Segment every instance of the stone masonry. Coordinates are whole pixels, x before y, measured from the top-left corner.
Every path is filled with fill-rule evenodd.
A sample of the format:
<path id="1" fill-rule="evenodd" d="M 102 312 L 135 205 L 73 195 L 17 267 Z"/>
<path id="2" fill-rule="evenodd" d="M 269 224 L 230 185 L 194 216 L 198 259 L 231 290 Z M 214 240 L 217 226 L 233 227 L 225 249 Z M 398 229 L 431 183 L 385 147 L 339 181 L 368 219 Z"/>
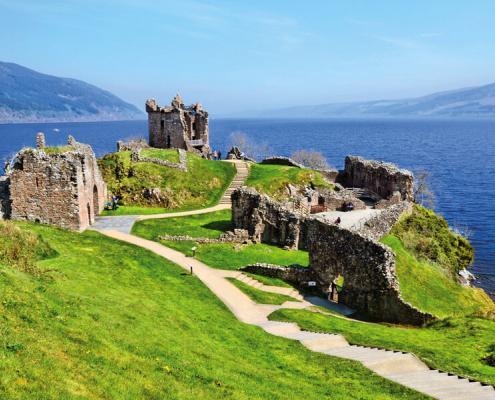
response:
<path id="1" fill-rule="evenodd" d="M 308 247 L 310 258 L 310 268 L 315 272 L 317 284 L 321 291 L 331 297 L 336 295 L 336 286 L 335 282 L 339 277 L 343 277 L 344 283 L 341 291 L 338 295 L 338 302 L 346 305 L 359 311 L 374 320 L 420 325 L 434 318 L 432 315 L 419 311 L 401 298 L 399 286 L 395 268 L 395 255 L 389 248 L 369 238 L 339 227 L 315 219 L 307 220 L 308 230 Z"/>
<path id="2" fill-rule="evenodd" d="M 371 160 L 366 160 L 361 157 L 353 156 L 347 156 L 345 160 L 345 169 L 338 175 L 337 180 L 346 187 L 363 188 L 375 193 L 385 199 L 390 199 L 396 192 L 400 193 L 401 200 L 413 201 L 414 197 L 413 192 L 413 176 L 411 172 L 407 170 L 401 169 L 392 164 Z"/>
<path id="3" fill-rule="evenodd" d="M 176 95 L 172 101 L 170 106 L 160 107 L 154 99 L 149 99 L 146 103 L 146 110 L 148 114 L 149 140 L 149 146 L 157 148 L 174 148 L 183 149 L 189 151 L 197 151 L 206 157 L 210 154 L 208 124 L 208 113 L 202 108 L 201 104 L 197 103 L 190 106 L 185 106 L 180 96 Z"/>
<path id="4" fill-rule="evenodd" d="M 81 144 L 69 137 L 68 146 L 48 152 L 44 147 L 44 138 L 38 137 L 37 141 L 39 149 L 27 148 L 20 151 L 16 156 L 13 167 L 8 176 L 10 181 L 9 194 L 11 210 L 10 218 L 14 220 L 26 220 L 55 225 L 64 228 L 74 230 L 83 230 L 93 223 L 96 215 L 103 210 L 106 197 L 106 186 L 100 174 L 95 155 L 89 145 Z"/>
<path id="5" fill-rule="evenodd" d="M 243 229 L 247 231 L 252 241 L 274 244 L 290 249 L 305 248 L 303 222 L 305 217 L 298 213 L 289 210 L 281 204 L 272 200 L 268 196 L 260 194 L 255 190 L 251 188 L 240 188 L 233 192 L 231 196 L 232 202 L 232 221 L 234 229 Z"/>

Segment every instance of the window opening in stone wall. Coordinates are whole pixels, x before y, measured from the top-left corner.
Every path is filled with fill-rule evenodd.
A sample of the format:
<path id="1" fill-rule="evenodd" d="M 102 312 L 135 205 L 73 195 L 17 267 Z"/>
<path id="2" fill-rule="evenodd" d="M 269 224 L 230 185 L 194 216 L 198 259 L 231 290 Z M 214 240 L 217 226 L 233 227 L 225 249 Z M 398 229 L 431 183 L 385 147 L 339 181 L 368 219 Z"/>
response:
<path id="1" fill-rule="evenodd" d="M 165 125 L 165 122 L 162 118 L 160 122 L 162 124 L 160 125 L 162 130 L 163 130 Z"/>
<path id="2" fill-rule="evenodd" d="M 167 137 L 167 143 L 166 147 L 169 148 L 171 147 L 171 139 L 169 134 Z"/>
<path id="3" fill-rule="evenodd" d="M 98 190 L 96 185 L 94 185 L 93 190 L 93 207 L 94 213 L 96 216 L 99 212 L 98 195 Z"/>
<path id="4" fill-rule="evenodd" d="M 89 225 L 93 224 L 92 223 L 92 218 L 90 205 L 88 202 L 87 206 L 88 220 Z"/>

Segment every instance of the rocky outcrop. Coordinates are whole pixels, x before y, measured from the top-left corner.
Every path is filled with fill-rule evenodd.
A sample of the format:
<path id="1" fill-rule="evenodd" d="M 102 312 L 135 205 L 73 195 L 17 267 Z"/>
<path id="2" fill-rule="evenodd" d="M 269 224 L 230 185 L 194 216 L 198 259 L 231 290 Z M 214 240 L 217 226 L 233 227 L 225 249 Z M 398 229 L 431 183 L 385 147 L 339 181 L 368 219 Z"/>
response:
<path id="1" fill-rule="evenodd" d="M 353 156 L 347 156 L 345 160 L 345 169 L 337 176 L 337 181 L 347 187 L 363 188 L 375 193 L 385 199 L 388 199 L 393 196 L 395 192 L 399 192 L 401 196 L 401 200 L 409 201 L 413 201 L 413 176 L 411 172 L 407 170 L 401 169 L 392 164 L 379 161 L 370 160 L 366 160 L 361 157 Z"/>
<path id="2" fill-rule="evenodd" d="M 357 310 L 372 319 L 382 321 L 417 325 L 421 325 L 434 318 L 432 315 L 422 312 L 403 300 L 400 294 L 400 290 L 395 268 L 395 256 L 389 248 L 371 239 L 348 230 L 313 219 L 307 221 L 308 230 L 307 235 L 307 240 L 310 259 L 310 267 L 315 274 L 317 284 L 321 291 L 333 299 L 337 296 L 337 301 Z M 343 288 L 337 294 L 336 280 L 343 278 Z"/>

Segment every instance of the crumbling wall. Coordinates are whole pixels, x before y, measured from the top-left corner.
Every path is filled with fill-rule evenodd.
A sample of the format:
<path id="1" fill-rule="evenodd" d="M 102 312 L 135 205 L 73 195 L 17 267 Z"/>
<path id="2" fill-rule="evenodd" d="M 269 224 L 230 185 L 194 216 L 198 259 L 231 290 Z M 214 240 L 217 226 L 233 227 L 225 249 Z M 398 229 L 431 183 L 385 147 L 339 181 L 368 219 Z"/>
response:
<path id="1" fill-rule="evenodd" d="M 304 223 L 305 217 L 297 213 L 288 210 L 279 203 L 274 201 L 265 195 L 259 194 L 256 190 L 249 188 L 240 188 L 233 192 L 231 196 L 232 202 L 232 220 L 234 228 L 247 230 L 251 238 L 255 242 L 261 242 L 279 245 L 290 249 L 305 248 L 305 232 Z"/>
<path id="2" fill-rule="evenodd" d="M 315 275 L 312 269 L 298 265 L 283 266 L 263 263 L 255 263 L 257 264 L 248 265 L 239 269 L 246 272 L 281 279 L 302 288 L 308 288 L 310 282 L 315 280 Z"/>
<path id="3" fill-rule="evenodd" d="M 27 220 L 54 225 L 73 230 L 83 230 L 93 223 L 96 215 L 103 210 L 106 197 L 106 185 L 101 177 L 95 156 L 90 146 L 78 143 L 70 136 L 69 143 L 70 149 L 59 153 L 47 154 L 43 148 L 35 149 L 30 148 L 22 150 L 18 153 L 13 167 L 9 175 L 10 183 L 11 218 L 15 220 Z"/>
<path id="4" fill-rule="evenodd" d="M 411 214 L 413 206 L 411 202 L 401 202 L 401 203 L 388 207 L 375 216 L 369 219 L 359 228 L 357 232 L 364 236 L 367 236 L 377 241 L 389 233 L 392 228 L 399 220 L 404 215 Z"/>
<path id="5" fill-rule="evenodd" d="M 368 316 L 369 318 L 382 321 L 420 325 L 434 317 L 418 310 L 401 298 L 398 280 L 396 276 L 395 265 L 395 256 L 389 248 L 366 237 L 334 225 L 330 225 L 312 218 L 306 222 L 308 229 L 307 240 L 310 257 L 310 268 L 314 271 L 317 284 L 321 291 L 327 294 L 332 293 L 335 280 L 340 277 L 344 277 L 344 284 L 342 290 L 338 295 L 338 301 Z"/>
<path id="6" fill-rule="evenodd" d="M 347 156 L 345 160 L 345 170 L 338 176 L 337 181 L 347 187 L 351 187 L 364 188 L 373 192 L 386 199 L 391 198 L 395 191 L 401 194 L 402 200 L 413 201 L 413 174 L 409 171 L 397 168 L 394 164 L 371 160 L 366 160 L 360 157 L 352 156 Z"/>

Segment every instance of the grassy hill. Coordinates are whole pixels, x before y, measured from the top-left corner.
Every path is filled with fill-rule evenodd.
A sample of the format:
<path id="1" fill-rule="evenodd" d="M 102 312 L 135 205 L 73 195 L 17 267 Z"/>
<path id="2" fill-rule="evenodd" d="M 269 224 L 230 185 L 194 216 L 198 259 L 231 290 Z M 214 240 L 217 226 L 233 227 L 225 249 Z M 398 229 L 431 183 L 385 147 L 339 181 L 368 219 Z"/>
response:
<path id="1" fill-rule="evenodd" d="M 307 186 L 333 189 L 331 184 L 326 181 L 321 173 L 310 169 L 303 169 L 295 167 L 279 165 L 261 164 L 252 164 L 250 168 L 250 173 L 245 185 L 255 188 L 258 192 L 266 194 L 279 201 L 288 199 L 287 185 L 291 184 L 298 189 L 302 189 Z"/>
<path id="2" fill-rule="evenodd" d="M 177 169 L 146 162 L 131 162 L 131 152 L 120 152 L 106 155 L 99 162 L 103 177 L 108 186 L 108 190 L 121 198 L 124 206 L 115 211 L 105 212 L 108 215 L 143 214 L 161 213 L 209 207 L 217 203 L 232 180 L 236 173 L 235 166 L 230 163 L 207 160 L 193 153 L 187 153 L 188 172 L 182 171 Z M 150 149 L 144 151 L 143 156 L 157 158 L 173 162 L 178 162 L 177 150 L 167 149 Z M 160 189 L 160 196 L 152 196 L 146 195 L 146 189 Z"/>
<path id="3" fill-rule="evenodd" d="M 4 232 L 0 240 L 0 290 L 2 297 L 0 304 L 1 325 L 0 348 L 0 398 L 11 399 L 268 399 L 381 399 L 423 399 L 427 398 L 374 375 L 357 363 L 310 352 L 298 343 L 269 335 L 260 329 L 238 322 L 222 303 L 196 278 L 184 273 L 180 268 L 145 250 L 110 239 L 94 232 L 72 233 L 40 225 L 18 224 L 21 229 L 9 226 L 6 231 L 32 238 L 30 243 L 37 251 L 25 250 L 27 265 L 34 264 L 38 273 L 20 268 L 15 242 L 7 246 Z"/>

